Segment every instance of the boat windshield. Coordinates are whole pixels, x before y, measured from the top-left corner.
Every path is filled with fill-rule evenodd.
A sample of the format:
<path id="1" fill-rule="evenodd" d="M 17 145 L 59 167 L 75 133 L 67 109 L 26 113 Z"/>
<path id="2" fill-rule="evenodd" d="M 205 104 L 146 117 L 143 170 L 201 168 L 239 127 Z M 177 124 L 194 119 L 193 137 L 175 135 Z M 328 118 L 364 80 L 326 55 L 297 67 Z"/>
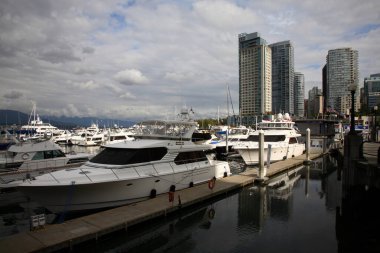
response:
<path id="1" fill-rule="evenodd" d="M 294 125 L 294 122 L 260 122 L 259 125 L 259 129 L 292 129 Z"/>
<path id="2" fill-rule="evenodd" d="M 167 149 L 163 147 L 151 148 L 134 149 L 130 149 L 112 148 L 107 147 L 104 149 L 90 160 L 90 162 L 94 163 L 116 165 L 125 165 L 139 163 L 143 163 L 160 160 L 166 155 Z"/>
<path id="3" fill-rule="evenodd" d="M 169 121 L 145 121 L 138 124 L 136 131 L 136 136 L 145 136 L 160 137 L 176 139 L 191 139 L 193 133 L 196 128 L 196 122 Z"/>
<path id="4" fill-rule="evenodd" d="M 277 142 L 284 141 L 285 139 L 285 135 L 264 135 L 264 142 Z M 250 135 L 247 139 L 243 139 L 242 141 L 246 141 L 259 142 L 259 135 Z"/>

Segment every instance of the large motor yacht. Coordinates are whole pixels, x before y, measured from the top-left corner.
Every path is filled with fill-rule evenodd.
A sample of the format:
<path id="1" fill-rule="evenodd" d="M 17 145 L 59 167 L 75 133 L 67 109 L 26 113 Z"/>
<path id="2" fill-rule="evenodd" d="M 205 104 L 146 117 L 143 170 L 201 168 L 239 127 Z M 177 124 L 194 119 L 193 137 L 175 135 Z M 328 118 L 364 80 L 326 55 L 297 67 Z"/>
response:
<path id="1" fill-rule="evenodd" d="M 276 119 L 272 121 L 263 121 L 258 124 L 258 128 L 264 131 L 264 157 L 267 161 L 268 154 L 268 150 L 270 150 L 270 162 L 273 162 L 288 159 L 288 158 L 298 156 L 303 154 L 305 150 L 305 143 L 299 143 L 298 138 L 302 135 L 298 130 L 293 127 L 295 123 L 291 121 L 290 117 L 287 113 L 283 116 L 282 114 L 278 114 Z M 250 132 L 248 138 L 237 143 L 232 147 L 239 153 L 247 165 L 254 165 L 259 163 L 259 131 Z"/>
<path id="2" fill-rule="evenodd" d="M 190 140 L 198 124 L 190 119 L 183 119 L 160 121 L 147 121 L 141 122 L 136 130 L 135 140 L 118 143 L 105 146 L 103 150 L 88 162 L 78 168 L 58 171 L 37 177 L 33 180 L 27 180 L 19 186 L 20 190 L 51 211 L 55 213 L 113 207 L 135 202 L 161 194 L 190 187 L 194 185 L 230 175 L 230 169 L 227 162 L 215 160 L 208 152 L 213 147 L 205 144 L 196 144 Z"/>

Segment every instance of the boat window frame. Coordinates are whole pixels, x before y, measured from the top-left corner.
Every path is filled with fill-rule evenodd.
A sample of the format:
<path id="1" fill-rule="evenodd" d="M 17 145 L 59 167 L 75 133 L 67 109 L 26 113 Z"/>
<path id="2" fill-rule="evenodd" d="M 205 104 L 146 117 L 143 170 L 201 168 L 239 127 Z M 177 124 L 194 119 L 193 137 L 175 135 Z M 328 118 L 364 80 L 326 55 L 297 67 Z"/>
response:
<path id="1" fill-rule="evenodd" d="M 190 151 L 182 152 L 178 153 L 175 159 L 174 158 L 174 163 L 177 165 L 179 165 L 191 163 L 204 161 L 208 161 L 208 159 L 204 151 L 203 150 L 199 150 L 197 151 Z"/>
<path id="2" fill-rule="evenodd" d="M 145 163 L 162 160 L 162 159 L 168 152 L 167 148 L 165 147 L 142 148 L 136 149 L 126 148 L 122 148 L 106 147 L 94 157 L 90 159 L 91 163 L 101 164 L 120 165 L 127 165 L 134 164 Z"/>

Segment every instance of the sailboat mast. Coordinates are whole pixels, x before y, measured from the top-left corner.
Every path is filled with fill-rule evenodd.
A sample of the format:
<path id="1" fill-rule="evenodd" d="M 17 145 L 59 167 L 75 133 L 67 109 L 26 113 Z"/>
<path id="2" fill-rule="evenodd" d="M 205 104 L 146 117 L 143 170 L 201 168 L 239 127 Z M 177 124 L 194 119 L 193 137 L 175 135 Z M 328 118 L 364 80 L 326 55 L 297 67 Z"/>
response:
<path id="1" fill-rule="evenodd" d="M 226 138 L 226 154 L 228 154 L 228 140 L 229 126 L 228 122 L 229 118 L 229 97 L 228 92 L 229 88 L 228 87 L 228 83 L 227 85 L 227 117 L 226 124 L 227 122 Z"/>

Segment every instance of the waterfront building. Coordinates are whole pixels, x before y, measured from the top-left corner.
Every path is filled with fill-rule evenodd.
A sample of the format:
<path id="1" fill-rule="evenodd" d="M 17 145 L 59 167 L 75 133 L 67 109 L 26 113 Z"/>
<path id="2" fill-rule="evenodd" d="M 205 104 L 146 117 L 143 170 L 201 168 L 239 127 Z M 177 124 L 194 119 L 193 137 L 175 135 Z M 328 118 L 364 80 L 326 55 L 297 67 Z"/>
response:
<path id="1" fill-rule="evenodd" d="M 294 50 L 292 45 L 290 41 L 283 41 L 268 45 L 271 49 L 272 53 L 272 109 L 273 113 L 285 113 L 294 114 L 294 102 L 295 98 L 294 81 Z"/>
<path id="2" fill-rule="evenodd" d="M 320 89 L 317 87 L 313 87 L 308 93 L 308 110 L 307 117 L 310 118 L 315 118 L 319 115 L 323 113 L 323 98 L 321 89 Z"/>
<path id="3" fill-rule="evenodd" d="M 357 103 L 355 103 L 355 111 L 359 110 L 358 109 L 359 99 L 359 84 L 358 55 L 358 51 L 351 48 L 338 48 L 340 49 L 329 50 L 326 58 L 327 72 L 326 70 L 327 84 L 326 94 L 327 104 L 329 106 L 334 110 L 340 113 L 346 113 L 351 107 L 351 93 L 349 89 L 351 84 L 355 84 L 357 88 L 355 94 Z"/>
<path id="4" fill-rule="evenodd" d="M 239 34 L 238 38 L 239 40 L 239 109 L 243 124 L 250 125 L 254 123 L 257 116 L 261 117 L 266 114 L 272 112 L 272 75 L 271 70 L 272 66 L 271 61 L 271 49 L 263 38 L 261 38 L 258 32 L 248 34 L 246 33 Z"/>
<path id="5" fill-rule="evenodd" d="M 305 92 L 304 87 L 305 87 L 304 80 L 304 76 L 302 73 L 298 72 L 294 72 L 294 115 L 298 117 L 304 117 L 305 111 L 304 100 L 305 96 Z"/>
<path id="6" fill-rule="evenodd" d="M 323 109 L 324 114 L 326 111 L 327 113 L 327 103 L 326 94 L 328 93 L 327 90 L 327 65 L 326 63 L 322 69 L 322 94 L 324 98 Z"/>
<path id="7" fill-rule="evenodd" d="M 364 84 L 363 105 L 368 111 L 368 112 L 372 112 L 374 110 L 375 106 L 379 106 L 380 104 L 380 73 L 376 73 L 378 74 L 373 74 L 368 78 L 369 77 L 364 78 Z"/>

